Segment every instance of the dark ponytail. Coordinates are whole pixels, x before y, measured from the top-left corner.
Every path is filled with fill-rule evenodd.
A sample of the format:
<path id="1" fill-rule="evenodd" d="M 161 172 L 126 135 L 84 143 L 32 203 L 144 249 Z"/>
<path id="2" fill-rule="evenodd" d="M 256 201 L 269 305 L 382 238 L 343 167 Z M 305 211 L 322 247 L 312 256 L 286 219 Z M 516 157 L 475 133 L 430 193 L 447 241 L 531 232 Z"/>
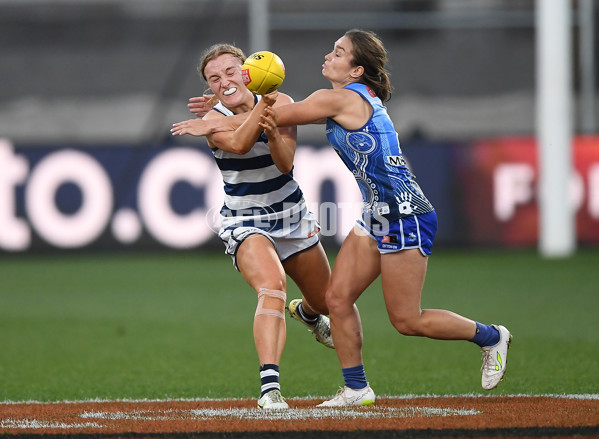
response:
<path id="1" fill-rule="evenodd" d="M 359 82 L 369 86 L 384 103 L 391 98 L 392 91 L 388 72 L 386 71 L 387 53 L 382 42 L 375 33 L 358 29 L 353 29 L 346 32 L 344 36 L 351 40 L 353 48 L 352 53 L 353 57 L 352 62 L 352 66 L 362 66 L 364 69 L 364 73 Z"/>

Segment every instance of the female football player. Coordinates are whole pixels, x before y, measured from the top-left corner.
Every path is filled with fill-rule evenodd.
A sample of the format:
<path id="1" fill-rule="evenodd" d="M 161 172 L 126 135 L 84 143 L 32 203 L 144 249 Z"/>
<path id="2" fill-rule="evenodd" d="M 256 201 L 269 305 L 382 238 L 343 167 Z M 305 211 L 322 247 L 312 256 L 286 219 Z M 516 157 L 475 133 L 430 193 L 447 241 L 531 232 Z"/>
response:
<path id="1" fill-rule="evenodd" d="M 236 131 L 222 132 L 208 135 L 207 140 L 223 178 L 225 195 L 221 211 L 222 225 L 218 235 L 226 247 L 226 253 L 232 257 L 234 265 L 257 295 L 257 306 L 255 312 L 253 330 L 255 344 L 260 363 L 261 391 L 257 406 L 264 409 L 284 409 L 288 407 L 280 392 L 279 365 L 286 339 L 285 313 L 286 297 L 286 273 L 292 278 L 303 294 L 303 300 L 294 300 L 289 307 L 291 315 L 306 325 L 321 343 L 333 348 L 325 296 L 330 276 L 330 266 L 318 237 L 319 226 L 313 214 L 307 209 L 301 189 L 291 175 L 296 144 L 296 127 L 278 128 L 272 123 L 259 131 L 254 129 L 266 104 L 248 90 L 243 83 L 241 69 L 245 56 L 239 48 L 228 44 L 218 44 L 207 49 L 202 58 L 198 70 L 219 102 L 203 116 L 205 121 L 218 121 L 240 113 L 246 113 L 256 107 L 257 111 Z M 293 102 L 289 96 L 280 93 L 275 107 Z"/>

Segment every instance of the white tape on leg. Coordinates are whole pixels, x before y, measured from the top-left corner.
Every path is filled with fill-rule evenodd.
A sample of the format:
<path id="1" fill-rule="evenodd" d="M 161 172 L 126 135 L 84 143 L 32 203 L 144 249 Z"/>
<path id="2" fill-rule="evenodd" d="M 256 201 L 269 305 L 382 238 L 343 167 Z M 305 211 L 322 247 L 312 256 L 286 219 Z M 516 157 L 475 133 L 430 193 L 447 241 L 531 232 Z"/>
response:
<path id="1" fill-rule="evenodd" d="M 260 288 L 258 294 L 258 304 L 256 310 L 255 316 L 266 315 L 274 316 L 284 320 L 285 316 L 284 312 L 286 301 L 286 292 L 279 290 L 273 290 L 265 288 Z M 279 299 L 277 301 L 269 300 L 269 306 L 264 305 L 267 298 Z M 276 308 L 273 308 L 273 302 L 280 302 Z"/>

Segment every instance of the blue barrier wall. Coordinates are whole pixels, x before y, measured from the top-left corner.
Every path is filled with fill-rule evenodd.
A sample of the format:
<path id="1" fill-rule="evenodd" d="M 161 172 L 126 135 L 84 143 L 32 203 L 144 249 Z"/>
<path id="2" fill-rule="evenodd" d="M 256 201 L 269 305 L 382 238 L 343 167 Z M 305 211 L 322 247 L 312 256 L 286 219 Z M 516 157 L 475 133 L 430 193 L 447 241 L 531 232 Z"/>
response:
<path id="1" fill-rule="evenodd" d="M 4 139 L 0 144 L 0 252 L 7 253 L 91 249 L 193 249 L 220 245 L 214 236 L 218 226 L 218 212 L 222 203 L 222 180 L 207 146 L 201 142 L 191 146 L 142 146 L 14 145 Z M 538 226 L 536 149 L 534 138 L 501 138 L 469 143 L 415 141 L 402 144 L 403 151 L 422 188 L 435 206 L 439 217 L 438 245 L 532 246 L 536 244 Z M 359 214 L 361 206 L 359 193 L 352 177 L 329 146 L 300 145 L 297 150 L 294 173 L 301 185 L 310 208 L 321 218 L 323 240 L 329 245 L 339 245 Z M 576 170 L 573 183 L 572 201 L 578 210 L 577 222 L 579 241 L 584 244 L 599 244 L 599 138 L 577 138 L 574 149 Z"/>

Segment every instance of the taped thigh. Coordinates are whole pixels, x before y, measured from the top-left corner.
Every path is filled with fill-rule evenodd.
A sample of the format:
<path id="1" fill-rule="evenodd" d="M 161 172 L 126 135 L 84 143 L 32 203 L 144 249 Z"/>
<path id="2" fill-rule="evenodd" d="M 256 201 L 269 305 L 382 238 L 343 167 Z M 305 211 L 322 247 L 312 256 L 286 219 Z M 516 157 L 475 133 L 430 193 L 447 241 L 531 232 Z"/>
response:
<path id="1" fill-rule="evenodd" d="M 265 288 L 260 288 L 258 294 L 258 304 L 256 310 L 255 317 L 261 315 L 268 315 L 280 318 L 284 320 L 285 316 L 284 312 L 286 301 L 286 292 L 279 290 L 273 290 Z M 280 305 L 273 309 L 273 302 L 278 303 L 280 300 Z M 276 300 L 268 300 L 267 304 L 267 298 L 272 298 Z"/>

